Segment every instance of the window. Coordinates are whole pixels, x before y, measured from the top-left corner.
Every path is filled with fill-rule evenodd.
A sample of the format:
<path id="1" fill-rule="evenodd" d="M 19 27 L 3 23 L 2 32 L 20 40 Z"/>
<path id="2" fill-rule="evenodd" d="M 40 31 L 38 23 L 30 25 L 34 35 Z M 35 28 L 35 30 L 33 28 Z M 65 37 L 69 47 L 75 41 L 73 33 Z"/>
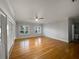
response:
<path id="1" fill-rule="evenodd" d="M 23 34 L 24 34 L 24 26 L 20 26 L 20 33 Z"/>
<path id="2" fill-rule="evenodd" d="M 29 34 L 29 26 L 28 26 L 22 25 L 24 26 L 20 26 L 20 34 Z"/>
<path id="3" fill-rule="evenodd" d="M 41 32 L 41 26 L 36 26 L 35 28 L 35 32 L 36 34 L 40 34 Z"/>

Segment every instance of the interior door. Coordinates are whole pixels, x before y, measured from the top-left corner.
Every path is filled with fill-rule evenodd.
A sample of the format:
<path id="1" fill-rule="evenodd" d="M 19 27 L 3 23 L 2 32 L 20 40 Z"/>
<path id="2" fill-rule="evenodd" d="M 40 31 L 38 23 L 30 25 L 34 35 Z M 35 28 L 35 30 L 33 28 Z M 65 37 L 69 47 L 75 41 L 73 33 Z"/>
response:
<path id="1" fill-rule="evenodd" d="M 2 59 L 2 58 L 1 55 L 2 57 L 1 50 L 2 52 L 1 40 L 1 18 L 0 20 L 0 59 Z"/>
<path id="2" fill-rule="evenodd" d="M 6 29 L 7 25 L 6 27 L 7 21 L 6 15 L 2 12 L 1 11 L 0 9 L 0 59 L 7 59 L 7 27 Z"/>

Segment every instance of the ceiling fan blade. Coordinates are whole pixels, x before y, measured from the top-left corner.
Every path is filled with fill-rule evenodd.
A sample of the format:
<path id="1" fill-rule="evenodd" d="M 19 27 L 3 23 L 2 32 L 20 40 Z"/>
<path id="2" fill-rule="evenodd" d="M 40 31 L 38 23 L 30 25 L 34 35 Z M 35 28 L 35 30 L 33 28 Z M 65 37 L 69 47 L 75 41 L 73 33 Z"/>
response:
<path id="1" fill-rule="evenodd" d="M 38 18 L 41 19 L 45 19 L 43 18 Z"/>

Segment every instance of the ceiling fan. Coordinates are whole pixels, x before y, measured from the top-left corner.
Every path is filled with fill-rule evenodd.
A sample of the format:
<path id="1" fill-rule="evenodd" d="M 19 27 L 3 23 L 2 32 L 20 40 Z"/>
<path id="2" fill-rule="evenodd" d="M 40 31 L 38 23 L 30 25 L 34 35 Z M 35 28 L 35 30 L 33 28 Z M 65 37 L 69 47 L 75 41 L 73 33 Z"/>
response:
<path id="1" fill-rule="evenodd" d="M 72 0 L 72 2 L 78 1 L 76 0 Z"/>
<path id="2" fill-rule="evenodd" d="M 35 21 L 38 21 L 43 19 L 45 19 L 41 17 L 40 19 L 37 15 L 35 18 Z"/>

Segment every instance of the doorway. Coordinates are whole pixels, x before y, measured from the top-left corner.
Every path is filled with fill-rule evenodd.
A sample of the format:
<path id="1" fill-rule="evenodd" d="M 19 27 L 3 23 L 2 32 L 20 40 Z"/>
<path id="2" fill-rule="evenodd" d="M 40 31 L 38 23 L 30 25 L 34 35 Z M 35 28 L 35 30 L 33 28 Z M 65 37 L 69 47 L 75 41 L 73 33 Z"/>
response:
<path id="1" fill-rule="evenodd" d="M 5 13 L 0 9 L 0 59 L 7 59 L 7 17 Z"/>
<path id="2" fill-rule="evenodd" d="M 69 42 L 79 42 L 79 17 L 73 17 L 69 19 L 69 25 L 68 23 L 69 29 Z"/>

